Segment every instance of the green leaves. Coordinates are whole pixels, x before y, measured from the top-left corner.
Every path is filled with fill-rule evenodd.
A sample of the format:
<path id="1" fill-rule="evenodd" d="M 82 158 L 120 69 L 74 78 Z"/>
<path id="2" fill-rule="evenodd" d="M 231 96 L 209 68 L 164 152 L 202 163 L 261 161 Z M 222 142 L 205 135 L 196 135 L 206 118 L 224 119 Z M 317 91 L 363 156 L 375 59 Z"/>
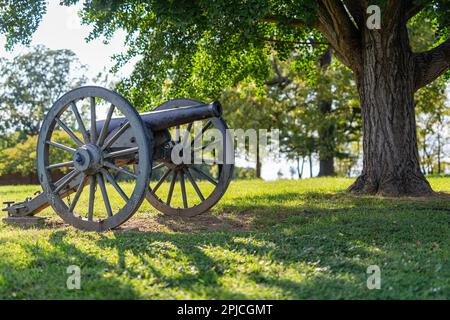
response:
<path id="1" fill-rule="evenodd" d="M 261 82 L 267 77 L 270 67 L 267 58 L 271 51 L 277 51 L 281 60 L 289 57 L 293 50 L 303 51 L 300 46 L 312 47 L 307 42 L 316 36 L 309 31 L 299 30 L 290 25 L 291 21 L 299 19 L 311 22 L 315 15 L 315 1 L 298 1 L 288 4 L 283 1 L 240 0 L 200 1 L 155 1 L 121 0 L 117 1 L 93 0 L 85 3 L 82 13 L 82 21 L 93 26 L 89 39 L 100 37 L 110 39 L 116 30 L 123 29 L 129 34 L 126 41 L 127 51 L 116 57 L 117 64 L 116 70 L 134 58 L 139 60 L 131 77 L 120 83 L 119 90 L 130 98 L 137 108 L 142 110 L 150 108 L 166 97 L 174 97 L 188 94 L 195 97 L 205 97 L 209 99 L 218 96 L 225 86 L 236 84 L 246 78 Z M 29 42 L 29 37 L 35 30 L 45 11 L 45 2 L 39 1 L 16 9 L 4 13 L 11 20 L 7 24 L 11 26 L 19 26 L 23 32 L 19 33 L 4 29 L 1 33 L 6 33 L 10 39 L 9 44 Z M 280 20 L 279 24 L 264 21 L 269 16 Z M 79 2 L 75 0 L 64 0 L 61 4 L 70 5 Z M 18 14 L 27 17 L 28 21 L 18 18 Z M 304 53 L 312 54 L 310 49 Z"/>
<path id="2" fill-rule="evenodd" d="M 128 62 L 138 60 L 132 76 L 120 83 L 118 89 L 125 95 L 141 110 L 147 110 L 164 99 L 184 95 L 213 100 L 226 87 L 248 79 L 262 83 L 270 70 L 268 56 L 275 53 L 280 60 L 286 60 L 295 55 L 294 67 L 310 79 L 314 79 L 314 67 L 318 56 L 328 44 L 322 35 L 314 28 L 317 17 L 317 1 L 307 0 L 286 1 L 276 0 L 220 0 L 214 1 L 202 0 L 192 1 L 93 0 L 85 2 L 81 13 L 83 22 L 93 27 L 89 39 L 102 37 L 107 41 L 120 29 L 127 31 L 126 51 L 116 57 L 117 65 L 115 71 Z M 0 32 L 7 35 L 9 49 L 16 43 L 29 43 L 31 35 L 36 29 L 46 10 L 46 1 L 0 0 Z M 416 0 L 415 5 L 425 5 L 421 14 L 434 24 L 439 41 L 447 40 L 450 21 L 450 0 Z M 371 3 L 381 6 L 383 10 L 387 10 L 386 0 L 381 0 Z M 63 0 L 62 5 L 75 5 L 79 0 Z"/>
<path id="3" fill-rule="evenodd" d="M 0 0 L 0 34 L 6 34 L 7 39 L 6 48 L 11 50 L 13 46 L 18 43 L 26 45 L 30 43 L 32 34 L 36 31 L 43 16 L 45 14 L 47 5 L 45 0 L 37 0 L 33 1 L 21 0 Z"/>

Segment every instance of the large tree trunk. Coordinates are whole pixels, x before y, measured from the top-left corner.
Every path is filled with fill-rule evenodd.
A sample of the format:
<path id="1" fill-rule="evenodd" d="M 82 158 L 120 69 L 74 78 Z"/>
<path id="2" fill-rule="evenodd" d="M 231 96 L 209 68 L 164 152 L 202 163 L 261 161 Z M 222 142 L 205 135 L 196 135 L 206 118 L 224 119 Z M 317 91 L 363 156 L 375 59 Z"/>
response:
<path id="1" fill-rule="evenodd" d="M 389 32 L 384 31 L 368 30 L 363 33 L 362 45 L 362 71 L 359 76 L 358 85 L 361 102 L 363 122 L 363 147 L 364 157 L 362 174 L 348 190 L 356 193 L 371 194 L 379 194 L 392 196 L 407 195 L 424 195 L 432 193 L 432 189 L 421 171 L 418 152 L 414 103 L 415 84 L 414 79 L 414 59 L 410 49 L 406 26 L 400 25 L 392 28 Z"/>

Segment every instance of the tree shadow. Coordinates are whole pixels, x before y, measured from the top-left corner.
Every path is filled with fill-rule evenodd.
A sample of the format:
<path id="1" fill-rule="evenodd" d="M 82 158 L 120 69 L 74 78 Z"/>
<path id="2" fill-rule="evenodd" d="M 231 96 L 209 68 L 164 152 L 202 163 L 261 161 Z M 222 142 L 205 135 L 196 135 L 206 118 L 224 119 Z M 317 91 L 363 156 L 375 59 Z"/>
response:
<path id="1" fill-rule="evenodd" d="M 414 291 L 440 286 L 444 291 L 425 293 L 424 297 L 445 297 L 448 283 L 450 264 L 442 259 L 449 252 L 448 233 L 449 204 L 442 201 L 412 201 L 370 197 L 353 197 L 337 193 L 289 193 L 234 198 L 223 202 L 214 213 L 191 219 L 161 217 L 147 218 L 160 226 L 143 232 L 116 232 L 101 234 L 83 234 L 82 240 L 92 242 L 88 248 L 73 242 L 73 234 L 64 229 L 56 229 L 50 235 L 48 244 L 17 241 L 17 246 L 33 258 L 27 265 L 17 266 L 12 261 L 0 259 L 0 273 L 8 285 L 0 291 L 0 297 L 6 297 L 8 291 L 15 291 L 18 298 L 44 297 L 49 298 L 122 298 L 129 299 L 156 298 L 253 299 L 258 298 L 281 299 L 330 298 L 384 298 L 413 297 Z M 366 286 L 367 268 L 371 264 L 379 265 L 384 273 L 384 282 L 395 290 L 369 291 Z M 66 268 L 70 265 L 78 265 L 82 270 L 83 290 L 68 292 L 65 286 L 67 277 Z M 422 272 L 434 268 L 439 264 L 443 265 L 437 273 Z M 242 227 L 233 223 L 246 219 L 250 222 Z M 298 201 L 294 207 L 291 201 Z"/>
<path id="2" fill-rule="evenodd" d="M 358 273 L 363 280 L 366 267 L 348 259 L 344 261 L 340 258 L 336 260 L 326 258 L 327 252 L 319 247 L 323 245 L 332 243 L 336 250 L 348 251 L 349 243 L 329 237 L 316 238 L 312 237 L 299 238 L 295 235 L 287 236 L 275 236 L 267 233 L 253 232 L 219 232 L 187 234 L 183 233 L 158 233 L 152 232 L 130 233 L 118 233 L 112 238 L 104 236 L 97 243 L 100 247 L 109 249 L 114 248 L 118 253 L 121 266 L 125 270 L 133 267 L 125 262 L 130 255 L 138 257 L 140 261 L 157 279 L 164 288 L 187 292 L 189 297 L 236 299 L 269 298 L 281 298 L 302 299 L 311 297 L 310 293 L 316 278 L 324 287 L 329 283 L 333 287 L 345 285 L 352 290 L 360 289 L 365 282 L 355 285 L 343 278 L 339 279 L 331 275 L 321 277 L 316 275 L 317 270 L 323 269 L 329 271 L 330 266 L 339 268 L 339 273 Z M 282 274 L 278 275 L 264 269 L 266 263 L 277 268 L 296 268 L 295 266 L 303 265 L 305 269 L 310 269 L 311 275 L 302 277 L 297 275 L 292 278 Z M 231 290 L 228 282 L 229 276 L 238 278 L 240 283 L 235 290 Z M 245 293 L 245 286 L 253 286 L 257 288 L 265 288 L 265 294 L 256 292 Z M 363 247 L 353 250 L 353 254 L 368 255 Z M 162 261 L 171 261 L 171 271 Z M 181 270 L 177 269 L 177 262 L 184 265 Z M 132 276 L 139 276 L 138 272 Z M 250 265 L 249 269 L 244 264 Z"/>
<path id="3" fill-rule="evenodd" d="M 448 203 L 438 200 L 422 201 L 412 201 L 375 197 L 348 197 L 343 200 L 340 194 L 326 194 L 313 192 L 302 194 L 292 192 L 282 195 L 251 197 L 255 200 L 249 203 L 247 197 L 233 200 L 233 204 L 225 203 L 210 218 L 177 218 L 175 226 L 172 218 L 156 217 L 155 221 L 167 227 L 169 231 L 116 233 L 113 238 L 105 236 L 96 243 L 103 248 L 114 248 L 120 257 L 124 268 L 129 268 L 125 258 L 130 254 L 140 259 L 160 281 L 164 287 L 189 292 L 195 296 L 207 298 L 221 297 L 242 299 L 260 297 L 301 299 L 306 298 L 340 298 L 339 289 L 343 290 L 342 297 L 362 298 L 395 297 L 398 292 L 385 292 L 381 295 L 374 291 L 369 292 L 366 286 L 367 268 L 370 264 L 394 265 L 398 273 L 390 279 L 395 283 L 407 280 L 411 271 L 396 265 L 406 257 L 418 265 L 422 258 L 416 252 L 429 256 L 433 263 L 443 263 L 441 253 L 433 251 L 433 245 L 449 249 L 445 241 L 448 230 Z M 227 213 L 241 207 L 232 219 L 251 214 L 256 225 L 261 224 L 263 228 L 210 229 L 206 226 L 195 229 L 182 227 L 183 223 L 191 225 L 216 219 L 229 226 Z M 243 287 L 233 290 L 224 285 L 231 274 L 246 284 L 271 291 L 272 295 L 254 293 L 242 293 Z M 179 262 L 191 267 L 195 272 L 187 268 L 173 275 L 155 262 L 163 260 Z M 258 264 L 267 261 L 283 271 L 277 276 L 263 268 L 239 268 L 245 264 Z M 292 208 L 288 202 L 299 196 L 306 200 L 304 205 Z M 268 223 L 267 211 L 276 218 L 274 224 Z M 284 268 L 292 268 L 295 276 L 289 276 Z M 431 280 L 428 275 L 421 275 L 424 282 Z M 305 276 L 298 275 L 302 269 L 308 270 Z M 312 199 L 320 200 L 322 204 L 312 201 Z"/>
<path id="4" fill-rule="evenodd" d="M 0 288 L 0 298 L 5 299 L 132 299 L 138 299 L 139 295 L 130 284 L 115 278 L 104 276 L 106 272 L 117 270 L 117 266 L 104 260 L 98 258 L 78 248 L 67 241 L 67 230 L 59 230 L 52 233 L 46 246 L 41 242 L 31 243 L 18 241 L 16 250 L 17 254 L 27 255 L 28 263 L 21 263 L 19 257 L 15 257 L 14 262 L 6 259 L 0 259 L 0 274 L 2 278 L 2 284 Z M 81 271 L 81 289 L 68 290 L 67 280 L 71 273 L 66 269 L 70 266 L 78 266 Z"/>

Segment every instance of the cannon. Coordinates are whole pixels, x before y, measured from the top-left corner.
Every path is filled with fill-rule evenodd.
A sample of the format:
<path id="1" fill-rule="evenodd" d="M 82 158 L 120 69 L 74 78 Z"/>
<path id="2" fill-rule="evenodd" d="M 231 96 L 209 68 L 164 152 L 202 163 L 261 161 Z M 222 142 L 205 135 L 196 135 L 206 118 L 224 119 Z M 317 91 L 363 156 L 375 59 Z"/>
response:
<path id="1" fill-rule="evenodd" d="M 165 102 L 149 112 L 139 114 L 129 101 L 117 93 L 104 88 L 90 86 L 76 89 L 64 95 L 51 107 L 42 124 L 38 139 L 37 152 L 37 173 L 43 192 L 36 193 L 34 198 L 28 198 L 21 203 L 6 202 L 7 207 L 3 209 L 11 217 L 24 217 L 33 216 L 49 206 L 67 223 L 81 230 L 101 232 L 117 228 L 131 218 L 145 199 L 162 214 L 191 217 L 203 213 L 215 205 L 225 193 L 233 174 L 234 162 L 233 143 L 222 115 L 222 108 L 219 102 L 207 104 L 191 99 L 176 99 Z M 203 140 L 207 140 L 208 132 L 214 131 L 214 140 L 205 144 Z M 207 152 L 204 161 L 198 161 L 197 152 Z M 174 160 L 175 149 L 181 158 Z"/>

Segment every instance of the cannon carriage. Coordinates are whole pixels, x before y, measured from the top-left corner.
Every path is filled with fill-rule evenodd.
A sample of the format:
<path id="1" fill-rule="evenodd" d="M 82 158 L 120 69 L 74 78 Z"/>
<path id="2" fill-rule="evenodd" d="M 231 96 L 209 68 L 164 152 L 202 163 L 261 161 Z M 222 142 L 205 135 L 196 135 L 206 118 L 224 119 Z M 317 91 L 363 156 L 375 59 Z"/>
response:
<path id="1" fill-rule="evenodd" d="M 8 207 L 4 209 L 10 217 L 22 217 L 33 216 L 49 206 L 67 223 L 79 229 L 90 231 L 104 231 L 116 228 L 127 221 L 137 210 L 145 199 L 160 212 L 169 215 L 192 216 L 203 213 L 215 205 L 225 193 L 233 174 L 234 160 L 233 144 L 222 116 L 222 106 L 217 102 L 206 104 L 190 99 L 174 99 L 162 104 L 150 112 L 139 114 L 129 102 L 117 93 L 100 87 L 82 87 L 67 93 L 54 104 L 44 120 L 39 134 L 37 150 L 37 172 L 43 192 L 20 203 L 7 202 Z M 198 152 L 209 151 L 212 160 L 198 162 Z M 211 131 L 215 132 L 214 140 L 204 145 L 203 138 Z M 180 155 L 179 159 L 174 159 L 174 154 Z M 64 141 L 57 141 L 64 134 Z"/>

